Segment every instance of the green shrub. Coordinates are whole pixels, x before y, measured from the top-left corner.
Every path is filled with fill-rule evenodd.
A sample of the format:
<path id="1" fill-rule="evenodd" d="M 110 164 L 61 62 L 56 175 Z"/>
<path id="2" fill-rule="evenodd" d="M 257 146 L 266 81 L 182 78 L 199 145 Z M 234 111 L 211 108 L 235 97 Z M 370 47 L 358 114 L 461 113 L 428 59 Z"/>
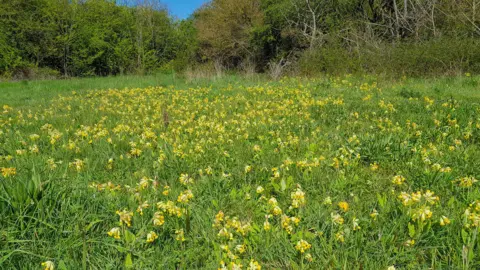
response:
<path id="1" fill-rule="evenodd" d="M 478 51 L 479 41 L 475 39 L 464 39 L 442 38 L 434 40 L 418 42 L 384 43 L 378 47 L 374 47 L 366 45 L 354 50 L 350 50 L 340 45 L 328 45 L 318 49 L 314 50 L 305 51 L 301 56 L 298 63 L 300 73 L 304 75 L 314 75 L 319 73 L 338 74 L 363 72 L 377 74 L 384 74 L 392 76 L 422 76 L 455 75 L 462 74 L 466 72 L 476 73 L 480 72 L 480 49 Z"/>

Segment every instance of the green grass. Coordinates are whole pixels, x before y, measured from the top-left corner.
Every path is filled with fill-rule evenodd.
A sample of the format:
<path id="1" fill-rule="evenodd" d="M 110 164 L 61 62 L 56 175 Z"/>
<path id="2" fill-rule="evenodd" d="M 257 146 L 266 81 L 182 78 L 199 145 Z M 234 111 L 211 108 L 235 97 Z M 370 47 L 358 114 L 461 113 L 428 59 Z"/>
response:
<path id="1" fill-rule="evenodd" d="M 478 77 L 385 80 L 369 77 L 354 77 L 301 79 L 285 78 L 278 82 L 269 82 L 262 78 L 251 80 L 236 76 L 213 80 L 202 79 L 189 82 L 169 75 L 61 80 L 0 84 L 0 107 L 0 132 L 0 269 L 39 269 L 41 262 L 52 261 L 58 269 L 215 269 L 233 263 L 248 267 L 252 259 L 262 265 L 262 269 L 386 269 L 393 265 L 398 269 L 476 269 L 480 267 L 478 231 L 480 224 L 480 193 L 477 180 L 480 176 L 480 130 Z M 131 226 L 127 225 L 128 215 L 118 216 L 117 211 L 132 212 Z M 106 234 L 114 228 L 120 232 L 119 240 Z M 406 200 L 417 192 L 423 195 L 418 202 Z M 309 242 L 304 254 L 299 251 L 302 240 Z M 156 226 L 152 222 L 161 216 L 165 219 L 163 224 Z M 452 222 L 444 226 L 439 222 L 444 215 Z M 147 243 L 151 231 L 159 237 Z M 271 228 L 265 231 L 266 214 Z M 144 206 L 142 215 L 136 210 L 147 202 Z M 186 241 L 179 241 L 182 229 Z"/>
<path id="2" fill-rule="evenodd" d="M 143 88 L 151 86 L 173 86 L 176 88 L 185 88 L 201 86 L 218 86 L 226 85 L 230 83 L 241 82 L 247 84 L 252 84 L 259 81 L 265 81 L 260 77 L 252 81 L 236 75 L 229 75 L 219 79 L 198 78 L 187 81 L 182 75 L 172 74 L 156 74 L 154 75 L 137 76 L 135 75 L 128 76 L 106 77 L 76 78 L 61 80 L 23 81 L 9 82 L 0 82 L 0 93 L 1 103 L 15 105 L 27 106 L 42 102 L 48 101 L 60 94 L 75 91 L 110 89 L 137 88 Z"/>

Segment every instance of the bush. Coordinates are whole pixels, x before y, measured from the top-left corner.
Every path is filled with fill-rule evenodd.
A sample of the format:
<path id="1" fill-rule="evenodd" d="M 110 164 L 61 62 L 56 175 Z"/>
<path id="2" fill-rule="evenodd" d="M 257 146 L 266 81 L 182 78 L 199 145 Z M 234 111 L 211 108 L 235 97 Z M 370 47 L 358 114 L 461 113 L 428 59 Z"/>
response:
<path id="1" fill-rule="evenodd" d="M 25 66 L 27 67 L 23 67 L 15 69 L 11 74 L 10 78 L 13 80 L 47 80 L 60 78 L 61 76 L 60 72 L 57 70 L 52 69 L 45 67 L 37 67 Z"/>
<path id="2" fill-rule="evenodd" d="M 378 47 L 374 47 L 366 45 L 354 50 L 350 50 L 340 45 L 332 45 L 323 47 L 315 50 L 305 51 L 300 58 L 298 64 L 301 74 L 306 75 L 313 75 L 320 73 L 336 74 L 366 72 L 364 73 L 384 74 L 392 76 L 402 76 L 400 75 L 417 76 L 458 75 L 467 72 L 480 73 L 480 49 L 478 51 L 479 41 L 475 39 L 463 39 L 443 38 L 429 41 L 418 42 L 384 43 Z"/>

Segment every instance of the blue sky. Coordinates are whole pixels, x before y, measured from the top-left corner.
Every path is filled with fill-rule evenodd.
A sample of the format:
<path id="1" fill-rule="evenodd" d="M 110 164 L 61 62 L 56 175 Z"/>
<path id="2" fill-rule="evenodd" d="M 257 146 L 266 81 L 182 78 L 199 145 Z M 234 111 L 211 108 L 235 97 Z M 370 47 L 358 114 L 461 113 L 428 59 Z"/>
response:
<path id="1" fill-rule="evenodd" d="M 171 14 L 181 19 L 187 18 L 190 15 L 199 7 L 204 3 L 208 1 L 206 0 L 163 0 L 162 3 L 166 4 Z"/>

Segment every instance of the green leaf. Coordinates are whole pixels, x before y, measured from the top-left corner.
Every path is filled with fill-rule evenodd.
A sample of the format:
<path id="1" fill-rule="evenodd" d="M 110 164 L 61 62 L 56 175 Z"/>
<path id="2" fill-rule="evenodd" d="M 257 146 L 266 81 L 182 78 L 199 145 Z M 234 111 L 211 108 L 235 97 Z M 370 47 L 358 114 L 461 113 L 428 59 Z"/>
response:
<path id="1" fill-rule="evenodd" d="M 377 199 L 379 204 L 381 208 L 384 208 L 386 201 L 386 200 L 385 196 L 383 196 L 378 193 L 377 194 Z"/>
<path id="2" fill-rule="evenodd" d="M 464 244 L 467 244 L 468 242 L 468 237 L 469 239 L 468 235 L 469 236 L 468 232 L 466 232 L 463 228 L 461 231 L 461 236 Z"/>
<path id="3" fill-rule="evenodd" d="M 98 223 L 103 221 L 104 220 L 100 220 L 98 219 L 94 221 L 89 224 L 85 227 L 85 232 L 88 232 L 93 226 L 94 225 Z"/>
<path id="4" fill-rule="evenodd" d="M 296 270 L 297 269 L 301 269 L 301 268 L 295 261 L 291 260 L 290 262 L 291 268 L 292 266 L 292 269 Z"/>
<path id="5" fill-rule="evenodd" d="M 448 202 L 447 205 L 450 207 L 452 207 L 455 202 L 455 197 L 452 196 Z"/>
<path id="6" fill-rule="evenodd" d="M 412 239 L 415 235 L 415 226 L 411 223 L 409 223 L 408 226 L 409 235 Z"/>
<path id="7" fill-rule="evenodd" d="M 216 200 L 212 200 L 212 205 L 216 208 L 218 208 L 218 201 Z"/>
<path id="8" fill-rule="evenodd" d="M 283 177 L 280 183 L 281 187 L 281 191 L 283 192 L 285 191 L 287 187 L 286 182 L 284 178 Z"/>
<path id="9" fill-rule="evenodd" d="M 127 242 L 128 243 L 133 243 L 135 241 L 136 237 L 135 235 L 128 230 L 125 230 L 125 239 Z"/>
<path id="10" fill-rule="evenodd" d="M 128 253 L 125 259 L 125 268 L 128 269 L 132 269 L 133 267 L 133 263 L 131 253 Z"/>
<path id="11" fill-rule="evenodd" d="M 65 262 L 63 260 L 59 260 L 61 261 L 58 263 L 57 269 L 60 270 L 68 270 L 68 267 L 67 269 Z"/>

